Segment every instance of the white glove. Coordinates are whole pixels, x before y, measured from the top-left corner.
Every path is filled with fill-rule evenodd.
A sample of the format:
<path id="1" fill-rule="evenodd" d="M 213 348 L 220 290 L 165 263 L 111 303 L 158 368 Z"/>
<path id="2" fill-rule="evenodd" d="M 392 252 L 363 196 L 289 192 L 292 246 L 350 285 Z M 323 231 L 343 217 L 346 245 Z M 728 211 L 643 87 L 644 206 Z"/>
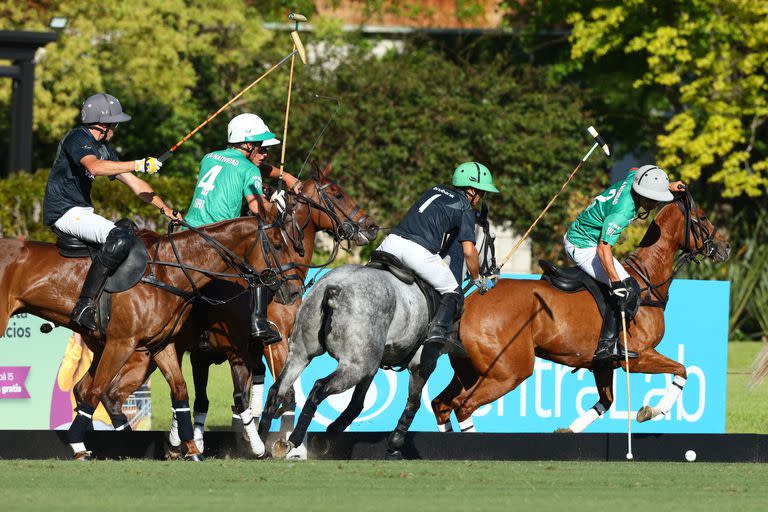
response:
<path id="1" fill-rule="evenodd" d="M 156 158 L 152 157 L 149 157 L 144 159 L 136 160 L 134 164 L 135 172 L 145 172 L 149 174 L 153 174 L 159 171 L 162 166 L 162 162 Z"/>
<path id="2" fill-rule="evenodd" d="M 286 210 L 286 194 L 284 190 L 280 190 L 274 192 L 269 200 L 277 206 L 279 212 L 282 213 Z"/>

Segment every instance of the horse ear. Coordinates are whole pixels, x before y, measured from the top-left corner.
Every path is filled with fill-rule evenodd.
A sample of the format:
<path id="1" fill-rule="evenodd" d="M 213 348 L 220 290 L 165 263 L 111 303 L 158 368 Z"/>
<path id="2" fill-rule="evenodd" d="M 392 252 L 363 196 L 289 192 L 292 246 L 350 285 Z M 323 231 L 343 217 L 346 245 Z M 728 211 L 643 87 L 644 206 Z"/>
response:
<path id="1" fill-rule="evenodd" d="M 329 177 L 331 172 L 331 164 L 329 163 L 327 163 L 323 171 L 322 170 L 322 175 L 325 177 Z"/>
<path id="2" fill-rule="evenodd" d="M 312 170 L 312 176 L 315 178 L 319 179 L 321 174 L 316 160 L 312 160 L 311 162 Z"/>

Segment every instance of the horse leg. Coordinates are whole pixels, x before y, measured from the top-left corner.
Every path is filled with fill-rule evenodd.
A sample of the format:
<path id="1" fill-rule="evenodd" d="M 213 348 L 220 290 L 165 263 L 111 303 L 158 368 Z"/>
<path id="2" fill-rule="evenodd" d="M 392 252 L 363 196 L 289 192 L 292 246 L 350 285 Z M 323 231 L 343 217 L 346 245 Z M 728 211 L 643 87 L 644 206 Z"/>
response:
<path id="1" fill-rule="evenodd" d="M 510 364 L 498 364 L 494 366 L 484 375 L 479 376 L 474 384 L 453 399 L 452 406 L 462 432 L 474 432 L 475 428 L 471 417 L 475 410 L 484 405 L 493 402 L 508 392 L 516 388 L 533 373 L 534 363 L 534 354 L 531 346 L 530 352 L 515 361 L 507 358 Z"/>
<path id="2" fill-rule="evenodd" d="M 410 370 L 408 399 L 404 410 L 395 429 L 390 435 L 387 440 L 387 447 L 386 456 L 390 459 L 402 459 L 402 455 L 401 451 L 405 441 L 405 436 L 419 408 L 422 390 L 428 378 L 434 369 L 435 364 L 428 364 L 425 369 L 420 365 Z"/>
<path id="3" fill-rule="evenodd" d="M 243 425 L 243 432 L 249 443 L 252 453 L 258 458 L 264 457 L 265 452 L 265 447 L 257 432 L 256 423 L 252 415 L 248 397 L 248 392 L 251 381 L 251 373 L 248 367 L 243 361 L 235 357 L 233 357 L 229 360 L 234 387 L 233 396 L 234 401 L 233 412 L 238 415 Z"/>
<path id="4" fill-rule="evenodd" d="M 202 455 L 195 443 L 189 404 L 188 390 L 184 380 L 174 343 L 168 343 L 161 351 L 154 355 L 154 359 L 169 385 L 171 392 L 173 417 L 178 426 L 179 439 L 185 446 L 187 450 L 185 460 L 202 461 Z"/>
<path id="5" fill-rule="evenodd" d="M 305 353 L 292 352 L 288 358 L 282 371 L 268 392 L 266 403 L 259 424 L 259 433 L 262 439 L 265 439 L 277 411 L 303 370 L 310 362 L 311 358 Z"/>
<path id="6" fill-rule="evenodd" d="M 638 358 L 630 361 L 630 371 L 639 373 L 654 374 L 669 373 L 674 375 L 672 382 L 667 388 L 663 396 L 656 407 L 645 405 L 637 412 L 637 422 L 644 422 L 660 415 L 667 415 L 681 394 L 687 379 L 687 371 L 683 365 L 659 353 L 655 350 L 650 350 L 641 353 Z"/>
<path id="7" fill-rule="evenodd" d="M 195 391 L 195 397 L 193 410 L 194 428 L 193 437 L 198 448 L 202 453 L 204 450 L 204 431 L 207 414 L 209 407 L 209 401 L 207 393 L 207 387 L 209 375 L 210 359 L 201 351 L 195 350 L 190 353 L 190 361 L 192 369 L 193 383 Z M 175 439 L 176 445 L 181 444 L 176 431 Z"/>
<path id="8" fill-rule="evenodd" d="M 468 386 L 477 381 L 478 376 L 472 366 L 468 359 L 451 359 L 451 363 L 454 369 L 454 375 L 448 385 L 431 403 L 433 413 L 436 417 L 438 432 L 452 432 L 453 430 L 450 421 L 450 416 L 453 411 L 452 403 L 454 398 L 466 390 L 465 386 Z"/>
<path id="9" fill-rule="evenodd" d="M 340 433 L 347 429 L 353 421 L 359 415 L 363 408 L 366 394 L 375 376 L 375 372 L 364 379 L 356 385 L 349 404 L 337 419 L 330 424 L 327 428 L 327 432 L 331 432 Z"/>
<path id="10" fill-rule="evenodd" d="M 276 380 L 285 366 L 288 352 L 287 347 L 287 338 L 284 343 L 277 343 L 266 346 L 264 350 L 267 362 L 271 373 Z M 295 415 L 295 399 L 293 386 L 288 391 L 282 405 L 275 415 L 282 418 L 280 428 L 281 432 L 288 436 L 294 425 Z"/>
<path id="11" fill-rule="evenodd" d="M 83 393 L 82 400 L 76 408 L 77 415 L 69 428 L 67 434 L 68 440 L 77 460 L 89 460 L 92 453 L 86 450 L 84 441 L 86 433 L 92 426 L 92 416 L 98 404 L 118 372 L 134 352 L 137 344 L 137 339 L 130 339 L 121 343 L 113 340 L 106 344 L 93 378 L 92 385 Z"/>
<path id="12" fill-rule="evenodd" d="M 340 363 L 337 369 L 327 376 L 316 381 L 301 412 L 294 430 L 289 437 L 286 443 L 281 443 L 276 446 L 279 450 L 278 455 L 285 449 L 289 450 L 302 444 L 306 432 L 319 404 L 329 396 L 334 394 L 338 394 L 350 388 L 361 381 L 365 376 L 370 374 L 370 370 L 360 368 Z"/>
<path id="13" fill-rule="evenodd" d="M 614 400 L 613 385 L 613 378 L 614 372 L 613 368 L 602 368 L 594 371 L 594 377 L 599 396 L 598 402 L 591 408 L 572 422 L 568 428 L 557 429 L 555 433 L 578 433 L 582 432 L 597 419 L 600 417 L 611 407 Z"/>

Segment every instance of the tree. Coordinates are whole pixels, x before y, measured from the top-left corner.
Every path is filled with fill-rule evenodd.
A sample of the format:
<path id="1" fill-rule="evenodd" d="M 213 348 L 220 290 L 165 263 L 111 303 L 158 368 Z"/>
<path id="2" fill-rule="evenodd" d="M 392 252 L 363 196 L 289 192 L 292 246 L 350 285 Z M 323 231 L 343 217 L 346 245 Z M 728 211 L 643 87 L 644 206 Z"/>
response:
<path id="1" fill-rule="evenodd" d="M 663 132 L 658 135 L 659 164 L 685 180 L 717 184 L 725 197 L 765 195 L 768 182 L 768 148 L 765 123 L 768 109 L 768 3 L 745 0 L 718 1 L 712 0 L 639 1 L 606 1 L 590 9 L 587 15 L 575 11 L 567 20 L 573 24 L 571 57 L 580 61 L 600 61 L 614 54 L 644 58 L 645 68 L 634 80 L 634 88 L 660 91 L 666 100 L 662 106 L 666 120 Z"/>
<path id="2" fill-rule="evenodd" d="M 43 30 L 53 14 L 67 16 L 70 23 L 58 41 L 47 46 L 40 55 L 36 73 L 35 96 L 35 163 L 40 167 L 50 165 L 59 139 L 77 123 L 81 102 L 91 94 L 106 90 L 117 96 L 134 119 L 122 126 L 116 142 L 121 153 L 130 159 L 159 154 L 204 119 L 209 113 L 252 79 L 280 48 L 264 51 L 273 34 L 264 29 L 257 10 L 242 0 L 234 0 L 224 3 L 213 0 L 127 0 L 115 3 L 89 3 L 76 0 L 31 1 L 19 7 L 18 2 L 6 2 L 0 6 L 0 28 L 11 29 Z M 216 137 L 205 138 L 212 132 L 202 133 L 187 144 L 193 150 L 175 158 L 169 169 L 196 169 L 201 150 L 207 141 L 222 140 L 220 124 Z M 3 81 L 0 87 L 0 105 L 7 109 L 10 87 L 9 81 Z"/>

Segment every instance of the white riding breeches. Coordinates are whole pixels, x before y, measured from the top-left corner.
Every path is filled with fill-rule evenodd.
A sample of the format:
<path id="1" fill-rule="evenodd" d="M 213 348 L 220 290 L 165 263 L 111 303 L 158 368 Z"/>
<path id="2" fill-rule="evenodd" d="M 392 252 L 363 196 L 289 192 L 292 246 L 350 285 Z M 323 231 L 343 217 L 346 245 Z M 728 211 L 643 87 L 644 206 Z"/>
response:
<path id="1" fill-rule="evenodd" d="M 115 228 L 115 224 L 107 219 L 95 213 L 93 207 L 74 207 L 70 209 L 55 222 L 54 226 L 63 232 L 73 236 L 81 240 L 100 244 L 104 243 L 110 231 Z"/>
<path id="2" fill-rule="evenodd" d="M 440 295 L 454 291 L 458 288 L 458 284 L 448 265 L 439 255 L 432 253 L 420 245 L 397 235 L 389 234 L 377 249 L 391 254 L 399 259 L 419 276 L 436 289 Z"/>
<path id="3" fill-rule="evenodd" d="M 597 247 L 577 248 L 568 240 L 567 236 L 564 236 L 564 247 L 566 255 L 580 268 L 595 279 L 605 284 L 610 286 L 610 280 L 597 254 Z M 613 259 L 614 267 L 619 277 L 622 281 L 630 276 L 618 260 L 614 257 Z"/>

